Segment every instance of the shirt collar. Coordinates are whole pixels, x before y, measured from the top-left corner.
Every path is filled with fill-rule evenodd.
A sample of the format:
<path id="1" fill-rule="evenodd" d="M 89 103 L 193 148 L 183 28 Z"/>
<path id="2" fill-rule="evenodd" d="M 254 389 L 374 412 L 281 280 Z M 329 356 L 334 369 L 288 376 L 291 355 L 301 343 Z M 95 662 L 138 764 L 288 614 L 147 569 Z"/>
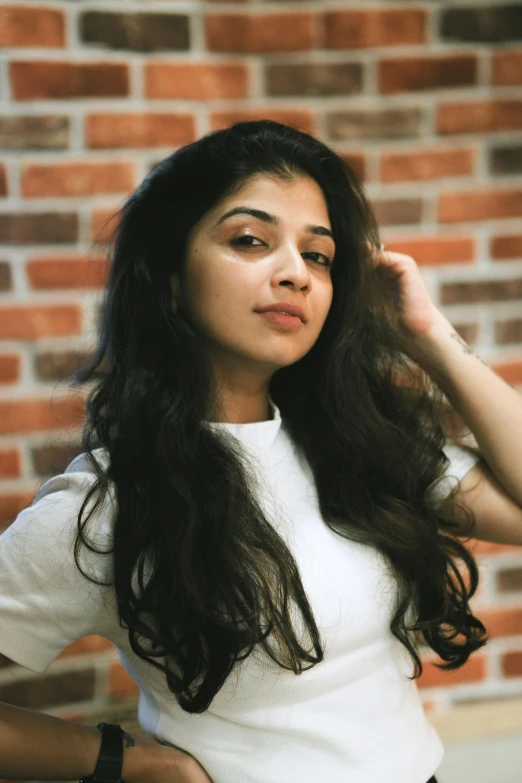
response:
<path id="1" fill-rule="evenodd" d="M 215 422 L 203 422 L 215 432 L 226 431 L 232 434 L 241 442 L 252 449 L 262 451 L 269 449 L 273 444 L 280 429 L 282 421 L 280 411 L 270 395 L 269 394 L 268 399 L 273 418 L 272 419 L 259 422 L 243 423 Z"/>

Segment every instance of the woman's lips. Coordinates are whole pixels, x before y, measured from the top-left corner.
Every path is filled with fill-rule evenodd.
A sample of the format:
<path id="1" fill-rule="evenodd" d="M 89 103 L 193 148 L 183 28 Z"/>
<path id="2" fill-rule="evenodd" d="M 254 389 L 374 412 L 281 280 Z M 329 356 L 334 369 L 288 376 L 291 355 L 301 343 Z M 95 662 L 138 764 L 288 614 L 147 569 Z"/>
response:
<path id="1" fill-rule="evenodd" d="M 266 311 L 262 312 L 258 312 L 258 314 L 271 324 L 283 328 L 290 330 L 297 330 L 303 326 L 302 320 L 296 316 L 285 315 L 277 311 Z"/>

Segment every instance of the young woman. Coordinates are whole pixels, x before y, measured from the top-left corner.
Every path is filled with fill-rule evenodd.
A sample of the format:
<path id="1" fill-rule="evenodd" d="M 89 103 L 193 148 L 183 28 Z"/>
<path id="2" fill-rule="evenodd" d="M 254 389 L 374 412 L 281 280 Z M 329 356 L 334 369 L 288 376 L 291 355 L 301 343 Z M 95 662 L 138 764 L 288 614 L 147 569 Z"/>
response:
<path id="1" fill-rule="evenodd" d="M 123 664 L 140 689 L 139 719 L 146 736 L 130 736 L 120 727 L 87 727 L 5 704 L 0 706 L 0 776 L 21 779 L 45 778 L 160 783 L 427 783 L 441 763 L 443 746 L 424 714 L 415 681 L 422 671 L 419 646 L 430 647 L 450 670 L 460 667 L 487 641 L 484 627 L 468 606 L 480 578 L 476 561 L 458 537 L 470 536 L 522 544 L 520 449 L 507 422 L 522 424 L 521 397 L 471 353 L 430 299 L 413 258 L 380 248 L 378 229 L 361 187 L 339 154 L 310 135 L 273 121 L 241 122 L 183 147 L 157 165 L 123 206 L 114 236 L 97 349 L 90 365 L 75 373 L 76 385 L 91 381 L 81 452 L 61 474 L 48 479 L 0 539 L 0 652 L 36 672 L 43 672 L 67 645 L 83 635 L 98 633 L 115 643 Z M 475 436 L 480 450 L 463 443 L 464 430 Z"/>

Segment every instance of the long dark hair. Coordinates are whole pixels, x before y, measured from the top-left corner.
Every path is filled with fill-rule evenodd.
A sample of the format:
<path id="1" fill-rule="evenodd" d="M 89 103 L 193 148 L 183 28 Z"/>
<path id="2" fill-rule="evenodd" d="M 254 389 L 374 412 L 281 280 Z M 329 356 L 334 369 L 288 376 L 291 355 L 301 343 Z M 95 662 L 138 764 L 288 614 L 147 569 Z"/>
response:
<path id="1" fill-rule="evenodd" d="M 173 273 L 183 278 L 188 233 L 205 213 L 257 173 L 287 180 L 304 175 L 315 179 L 324 195 L 337 249 L 332 270 L 333 302 L 318 340 L 301 360 L 274 373 L 269 389 L 293 440 L 313 471 L 323 520 L 339 535 L 377 548 L 388 558 L 397 581 L 397 599 L 390 629 L 415 659 L 415 678 L 423 672 L 417 646 L 428 645 L 446 662 L 439 668 L 456 669 L 487 641 L 483 624 L 471 613 L 468 602 L 478 588 L 479 574 L 473 555 L 458 539 L 457 525 L 424 495 L 449 463 L 442 449 L 453 410 L 439 388 L 410 356 L 382 278 L 371 266 L 370 246 L 379 244 L 378 227 L 364 192 L 343 155 L 303 131 L 268 120 L 237 123 L 177 150 L 155 166 L 122 207 L 108 247 L 108 277 L 101 309 L 98 343 L 91 362 L 74 373 L 73 386 L 99 377 L 88 393 L 82 444 L 97 477 L 85 501 L 98 494 L 98 505 L 113 482 L 118 500 L 110 549 L 112 559 L 119 620 L 136 655 L 163 671 L 169 688 L 185 711 L 205 712 L 237 661 L 247 658 L 257 643 L 279 665 L 298 674 L 323 660 L 323 643 L 293 555 L 257 503 L 241 453 L 230 439 L 211 432 L 202 422 L 214 421 L 217 391 L 204 340 L 184 308 L 174 309 L 169 281 Z M 87 537 L 83 507 L 79 514 L 75 558 L 78 568 L 80 546 L 99 551 Z M 296 607 L 308 639 L 299 638 L 291 614 Z M 109 460 L 103 465 L 92 451 L 104 447 Z M 405 621 L 409 606 L 415 606 L 414 623 Z M 475 518 L 463 508 L 470 532 Z M 469 571 L 468 585 L 461 572 L 463 563 Z"/>

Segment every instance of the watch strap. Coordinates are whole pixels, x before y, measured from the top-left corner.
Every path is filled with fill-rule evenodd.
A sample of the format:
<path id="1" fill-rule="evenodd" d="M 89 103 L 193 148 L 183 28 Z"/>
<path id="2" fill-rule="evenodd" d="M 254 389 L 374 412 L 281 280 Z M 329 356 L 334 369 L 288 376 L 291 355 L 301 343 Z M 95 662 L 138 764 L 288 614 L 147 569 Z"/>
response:
<path id="1" fill-rule="evenodd" d="M 94 773 L 90 776 L 82 778 L 79 783 L 122 783 L 121 776 L 123 761 L 123 739 L 124 731 L 121 726 L 100 722 L 96 728 L 100 730 L 102 734 L 102 741 L 98 759 Z"/>

